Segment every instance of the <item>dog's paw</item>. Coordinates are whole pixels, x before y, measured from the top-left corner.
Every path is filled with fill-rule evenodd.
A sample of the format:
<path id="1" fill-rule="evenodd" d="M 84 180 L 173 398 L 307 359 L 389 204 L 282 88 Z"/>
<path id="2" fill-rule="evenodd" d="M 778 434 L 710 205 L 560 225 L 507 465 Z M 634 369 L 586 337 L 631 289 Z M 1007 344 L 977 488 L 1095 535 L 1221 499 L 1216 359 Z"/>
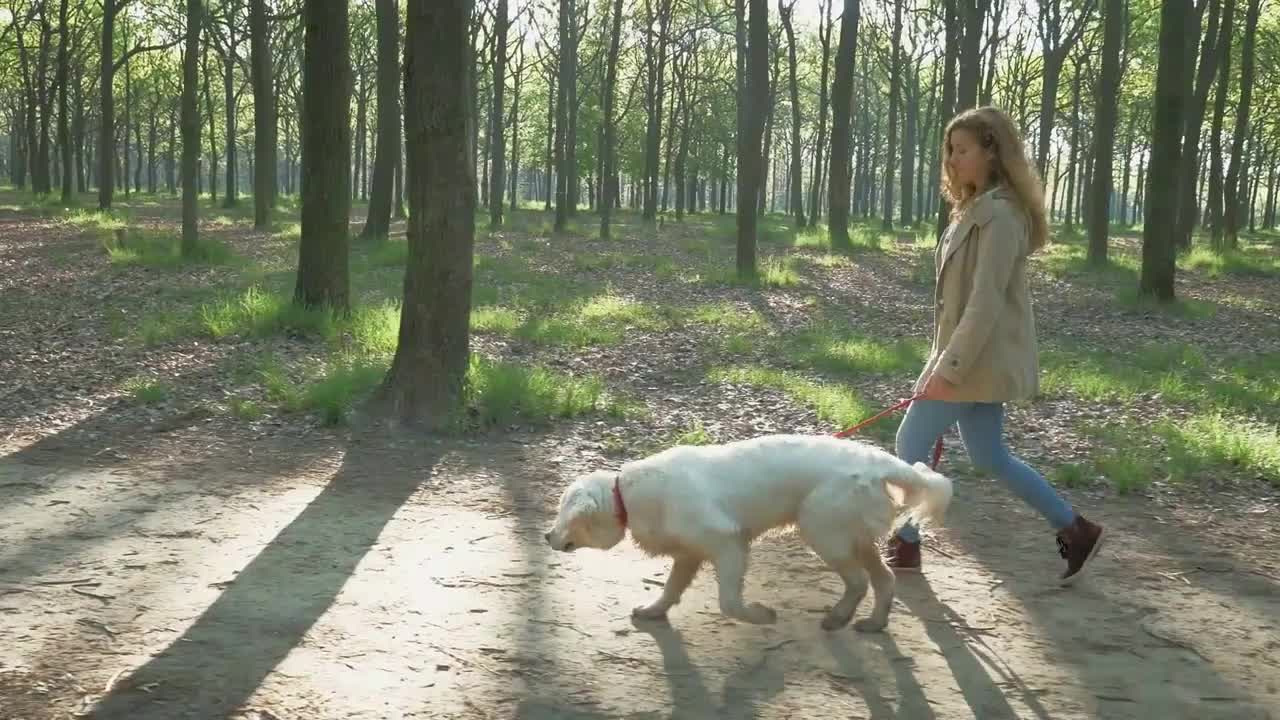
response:
<path id="1" fill-rule="evenodd" d="M 821 622 L 822 629 L 828 631 L 833 631 L 842 628 L 848 624 L 852 618 L 852 614 L 838 614 L 830 612 L 824 616 Z"/>
<path id="2" fill-rule="evenodd" d="M 639 606 L 634 608 L 632 612 L 632 618 L 640 620 L 662 620 L 667 618 L 667 608 L 655 605 Z"/>
<path id="3" fill-rule="evenodd" d="M 869 633 L 882 631 L 887 627 L 888 619 L 880 619 L 872 617 L 868 617 L 854 623 L 854 629 L 859 632 Z"/>
<path id="4" fill-rule="evenodd" d="M 747 605 L 742 619 L 750 623 L 764 625 L 777 623 L 777 614 L 775 610 L 760 603 L 753 602 Z"/>

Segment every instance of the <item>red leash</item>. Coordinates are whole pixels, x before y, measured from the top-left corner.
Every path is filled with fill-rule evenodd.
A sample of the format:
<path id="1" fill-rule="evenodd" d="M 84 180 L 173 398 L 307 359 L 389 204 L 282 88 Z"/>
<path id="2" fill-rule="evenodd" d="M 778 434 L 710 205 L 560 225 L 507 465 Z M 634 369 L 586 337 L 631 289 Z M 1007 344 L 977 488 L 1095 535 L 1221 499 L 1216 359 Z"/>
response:
<path id="1" fill-rule="evenodd" d="M 923 393 L 919 393 L 885 409 L 879 413 L 844 430 L 832 434 L 838 438 L 843 439 L 851 436 L 882 417 L 907 407 L 914 401 L 923 397 Z M 936 470 L 941 458 L 943 450 L 943 439 L 940 435 L 935 444 L 932 460 L 932 468 Z"/>

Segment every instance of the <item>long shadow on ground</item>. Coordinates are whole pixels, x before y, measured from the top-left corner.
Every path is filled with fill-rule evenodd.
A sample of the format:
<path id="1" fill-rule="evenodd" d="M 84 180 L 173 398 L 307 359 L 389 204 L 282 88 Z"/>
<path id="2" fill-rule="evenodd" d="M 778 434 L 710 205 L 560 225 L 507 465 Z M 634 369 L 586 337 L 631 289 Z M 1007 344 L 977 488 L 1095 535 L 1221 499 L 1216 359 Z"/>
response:
<path id="1" fill-rule="evenodd" d="M 173 718 L 223 718 L 242 705 L 328 609 L 393 516 L 413 494 L 440 456 L 435 455 L 415 471 L 390 474 L 375 471 L 388 461 L 371 440 L 358 440 L 349 448 L 343 464 L 321 493 L 249 563 L 220 597 L 166 650 L 119 682 L 115 689 L 94 707 L 89 716 L 103 720 L 169 720 Z"/>

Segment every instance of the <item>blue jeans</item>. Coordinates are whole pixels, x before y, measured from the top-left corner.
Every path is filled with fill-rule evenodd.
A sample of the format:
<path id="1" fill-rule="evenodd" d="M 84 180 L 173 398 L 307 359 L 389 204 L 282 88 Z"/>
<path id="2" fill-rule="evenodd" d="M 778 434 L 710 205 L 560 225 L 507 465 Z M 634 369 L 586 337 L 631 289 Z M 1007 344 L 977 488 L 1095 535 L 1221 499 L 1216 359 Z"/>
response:
<path id="1" fill-rule="evenodd" d="M 1039 473 L 1011 454 L 1003 439 L 1004 405 L 999 403 L 952 402 L 933 400 L 917 400 L 910 405 L 896 435 L 896 454 L 906 462 L 930 462 L 932 449 L 937 439 L 953 424 L 958 423 L 962 440 L 972 463 L 978 469 L 999 478 L 1009 489 L 1041 514 L 1055 531 L 1069 526 L 1075 518 L 1074 510 Z M 908 523 L 901 527 L 897 535 L 906 541 L 919 542 L 919 529 Z"/>

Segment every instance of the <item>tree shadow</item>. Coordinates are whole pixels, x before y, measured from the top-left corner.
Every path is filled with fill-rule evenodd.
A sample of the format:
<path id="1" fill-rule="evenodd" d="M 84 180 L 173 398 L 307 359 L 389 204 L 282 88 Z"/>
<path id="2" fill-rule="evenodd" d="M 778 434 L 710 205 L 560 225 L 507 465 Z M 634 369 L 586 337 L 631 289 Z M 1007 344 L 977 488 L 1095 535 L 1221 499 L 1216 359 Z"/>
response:
<path id="1" fill-rule="evenodd" d="M 972 628 L 955 612 L 938 598 L 924 576 L 898 583 L 898 597 L 909 610 L 924 623 L 927 635 L 941 651 L 964 698 L 977 718 L 1015 718 L 1019 716 L 1010 705 L 1006 696 L 986 668 L 996 668 L 1002 684 L 1012 684 L 1029 710 L 1040 720 L 1051 720 L 1052 716 L 1022 679 L 981 637 L 982 630 Z"/>
<path id="2" fill-rule="evenodd" d="M 1138 703 L 1146 712 L 1201 717 L 1266 717 L 1262 699 L 1268 691 L 1262 679 L 1274 664 L 1266 661 L 1243 663 L 1232 668 L 1215 666 L 1198 647 L 1200 636 L 1225 638 L 1236 635 L 1249 620 L 1265 624 L 1280 608 L 1275 598 L 1276 586 L 1259 577 L 1227 572 L 1217 575 L 1222 585 L 1208 590 L 1221 596 L 1188 601 L 1187 596 L 1201 594 L 1206 588 L 1151 592 L 1140 589 L 1143 565 L 1154 560 L 1129 554 L 1146 545 L 1168 554 L 1170 563 L 1189 571 L 1206 562 L 1200 534 L 1190 527 L 1156 530 L 1145 522 L 1142 537 L 1131 536 L 1115 512 L 1089 512 L 1090 518 L 1107 526 L 1111 535 L 1083 579 L 1070 588 L 1059 587 L 1056 580 L 1063 563 L 1053 549 L 1052 535 L 1037 517 L 1035 523 L 1042 533 L 1028 551 L 1024 548 L 1031 521 L 1017 519 L 1001 503 L 996 511 L 1004 514 L 997 537 L 992 537 L 992 518 L 981 517 L 970 502 L 954 506 L 948 538 L 955 548 L 996 577 L 1001 592 L 1007 594 L 1050 647 L 1054 674 L 1073 676 L 1081 689 L 1091 712 L 1105 713 L 1111 702 Z M 1231 628 L 1150 629 L 1148 615 L 1166 616 L 1171 622 L 1181 620 L 1189 602 L 1205 606 L 1222 605 Z M 958 626 L 965 621 L 935 598 L 913 599 L 922 614 L 939 611 Z M 1009 678 L 1029 703 L 1035 694 L 1013 675 Z M 1137 665 L 1143 672 L 1119 676 L 1113 671 Z M 1229 704 L 1205 703 L 1203 698 L 1232 700 Z M 949 662 L 962 664 L 958 672 L 964 672 L 965 659 L 948 657 Z M 1249 618 L 1241 618 L 1238 607 L 1250 609 Z"/>
<path id="3" fill-rule="evenodd" d="M 934 717 L 921 687 L 906 665 L 897 659 L 903 655 L 887 635 L 878 638 L 878 642 L 888 655 L 895 674 L 897 688 L 902 700 L 902 706 L 896 712 L 891 701 L 895 698 L 885 696 L 882 692 L 876 673 L 867 667 L 865 635 L 854 631 L 824 632 L 822 639 L 828 652 L 836 662 L 840 672 L 832 675 L 832 681 L 842 688 L 856 689 L 866 704 L 872 720 L 901 717 L 926 720 Z"/>
<path id="4" fill-rule="evenodd" d="M 425 452 L 421 463 L 390 474 L 382 470 L 389 459 L 378 442 L 367 438 L 352 443 L 340 468 L 317 497 L 250 562 L 216 601 L 169 647 L 124 678 L 87 715 L 104 720 L 158 720 L 176 717 L 223 718 L 241 706 L 327 611 L 390 520 L 429 475 L 439 453 Z"/>
<path id="5" fill-rule="evenodd" d="M 281 476 L 307 464 L 329 449 L 282 436 L 249 439 L 232 433 L 230 441 L 206 446 L 211 433 L 201 427 L 214 415 L 203 403 L 148 422 L 123 422 L 115 411 L 125 406 L 123 401 L 106 407 L 78 422 L 0 459 L 0 485 L 4 498 L 3 511 L 29 506 L 25 520 L 37 515 L 50 526 L 32 533 L 30 542 L 0 549 L 6 580 L 12 583 L 36 576 L 90 546 L 136 530 L 148 517 L 193 496 L 225 496 L 235 484 L 260 483 L 262 473 Z M 181 438 L 183 453 L 169 453 L 161 470 L 163 482 L 137 482 L 137 477 L 155 478 L 155 465 L 137 464 L 127 454 L 139 449 L 147 453 L 173 433 Z M 225 363 L 202 363 L 168 379 L 175 387 L 205 373 L 226 373 Z M 120 486 L 107 505 L 84 506 L 81 502 L 87 496 L 102 502 L 104 486 Z M 67 518 L 71 514 L 65 530 L 50 529 Z M 217 473 L 217 486 L 208 485 L 209 474 Z M 119 468 L 129 468 L 128 474 L 116 475 Z M 246 453 L 244 443 L 252 442 L 252 450 Z M 211 434 L 226 440 L 225 432 Z M 203 451 L 190 450 L 199 445 Z"/>
<path id="6" fill-rule="evenodd" d="M 713 697 L 699 669 L 690 658 L 682 633 L 664 621 L 644 621 L 632 620 L 633 627 L 654 639 L 662 655 L 663 673 L 668 685 L 671 698 L 670 713 L 672 720 L 687 718 L 728 717 L 749 719 L 758 717 L 760 703 L 778 694 L 784 689 L 785 681 L 781 667 L 772 662 L 769 650 L 764 648 L 756 659 L 739 664 L 725 679 L 719 700 Z"/>

